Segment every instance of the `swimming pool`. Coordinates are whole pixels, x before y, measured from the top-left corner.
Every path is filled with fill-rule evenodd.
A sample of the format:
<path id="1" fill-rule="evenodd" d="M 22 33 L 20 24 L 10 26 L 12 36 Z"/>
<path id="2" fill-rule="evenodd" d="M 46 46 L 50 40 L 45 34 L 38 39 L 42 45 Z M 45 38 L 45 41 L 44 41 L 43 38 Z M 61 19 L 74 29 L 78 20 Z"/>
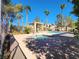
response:
<path id="1" fill-rule="evenodd" d="M 61 32 L 53 31 L 48 31 L 49 34 L 60 34 L 65 32 Z"/>
<path id="2" fill-rule="evenodd" d="M 55 35 L 63 33 L 64 32 L 58 32 L 48 31 L 47 33 L 49 34 L 42 35 L 44 34 L 38 35 L 37 35 L 33 38 L 38 39 L 49 39 L 49 37 L 45 35 Z"/>
<path id="3" fill-rule="evenodd" d="M 42 39 L 47 39 L 49 37 L 42 35 L 37 35 L 33 38 L 36 39 L 42 40 L 40 39 L 44 40 Z"/>

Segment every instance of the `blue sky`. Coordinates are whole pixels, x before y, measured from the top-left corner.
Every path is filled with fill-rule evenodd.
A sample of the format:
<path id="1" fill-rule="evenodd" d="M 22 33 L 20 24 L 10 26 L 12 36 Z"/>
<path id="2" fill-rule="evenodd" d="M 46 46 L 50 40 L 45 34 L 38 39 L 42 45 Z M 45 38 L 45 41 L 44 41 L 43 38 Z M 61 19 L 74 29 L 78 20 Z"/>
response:
<path id="1" fill-rule="evenodd" d="M 62 4 L 66 4 L 66 6 L 63 11 L 62 14 L 65 16 L 63 17 L 72 16 L 70 17 L 74 20 L 76 20 L 77 17 L 69 13 L 73 10 L 72 9 L 73 5 L 70 3 L 66 1 L 68 0 L 12 0 L 13 5 L 14 4 L 17 4 L 22 3 L 22 5 L 27 6 L 27 5 L 31 6 L 32 10 L 33 11 L 29 12 L 29 17 L 28 15 L 29 19 L 28 22 L 33 22 L 36 16 L 38 16 L 43 24 L 44 22 L 45 24 L 46 15 L 45 17 L 44 10 L 48 9 L 50 12 L 49 16 L 48 17 L 48 23 L 50 24 L 54 24 L 56 21 L 57 20 L 56 15 L 60 13 L 61 13 L 60 5 Z M 26 11 L 24 10 L 22 14 L 23 16 L 22 20 L 23 18 L 24 21 L 24 25 L 26 22 Z"/>

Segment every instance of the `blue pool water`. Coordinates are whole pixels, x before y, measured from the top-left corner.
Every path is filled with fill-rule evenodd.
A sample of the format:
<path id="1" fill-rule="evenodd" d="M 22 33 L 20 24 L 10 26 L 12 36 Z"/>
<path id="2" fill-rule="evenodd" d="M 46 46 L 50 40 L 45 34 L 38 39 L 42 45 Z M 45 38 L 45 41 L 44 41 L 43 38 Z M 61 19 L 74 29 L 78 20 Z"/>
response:
<path id="1" fill-rule="evenodd" d="M 37 35 L 33 38 L 41 40 L 41 39 L 44 40 L 42 39 L 47 39 L 49 37 L 42 35 Z"/>
<path id="2" fill-rule="evenodd" d="M 37 45 L 39 46 L 40 44 L 40 47 L 44 45 L 45 47 L 46 43 L 48 43 L 49 46 L 59 46 L 64 42 L 61 42 L 61 39 L 52 39 L 54 38 L 47 36 L 49 35 L 37 35 L 34 37 L 34 41 L 38 42 Z M 64 33 L 62 32 L 56 32 L 48 31 L 48 34 L 54 35 Z"/>
<path id="3" fill-rule="evenodd" d="M 38 39 L 47 39 L 50 38 L 44 35 L 37 35 L 33 38 Z M 54 35 L 64 33 L 62 32 L 58 32 L 48 31 L 49 34 Z"/>
<path id="4" fill-rule="evenodd" d="M 60 34 L 64 32 L 60 32 L 54 31 L 55 32 L 52 31 L 48 31 L 49 34 Z"/>

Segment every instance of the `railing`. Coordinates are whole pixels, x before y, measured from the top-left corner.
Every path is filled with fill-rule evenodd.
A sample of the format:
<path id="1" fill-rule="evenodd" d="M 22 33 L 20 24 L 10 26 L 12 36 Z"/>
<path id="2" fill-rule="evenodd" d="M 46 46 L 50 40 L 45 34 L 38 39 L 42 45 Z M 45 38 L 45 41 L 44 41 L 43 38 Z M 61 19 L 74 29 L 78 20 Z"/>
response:
<path id="1" fill-rule="evenodd" d="M 19 45 L 19 44 L 13 36 L 13 39 L 17 42 L 17 46 L 11 51 L 10 50 L 10 55 L 14 50 L 14 53 L 10 59 L 14 59 L 14 57 L 16 54 L 17 48 L 19 48 L 21 52 L 24 57 L 24 59 L 28 59 L 27 58 L 23 52 L 20 46 Z"/>

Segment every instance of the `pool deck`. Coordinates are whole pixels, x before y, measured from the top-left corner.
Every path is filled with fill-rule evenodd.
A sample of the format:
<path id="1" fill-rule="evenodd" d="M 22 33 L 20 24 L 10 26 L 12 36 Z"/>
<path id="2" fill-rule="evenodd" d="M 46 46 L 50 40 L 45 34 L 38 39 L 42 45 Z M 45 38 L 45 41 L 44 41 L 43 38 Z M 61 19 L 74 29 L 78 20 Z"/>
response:
<path id="1" fill-rule="evenodd" d="M 26 34 L 14 35 L 14 36 L 16 40 L 19 44 L 19 45 L 21 48 L 23 52 L 27 58 L 28 59 L 37 59 L 35 54 L 30 51 L 26 46 L 25 40 L 26 42 L 27 38 L 30 38 L 38 34 L 39 35 L 44 34 L 42 35 L 47 34 L 49 33 L 47 33 L 43 32 L 45 33 L 41 33 L 37 34 L 39 33 L 33 34 Z M 75 36 L 73 34 L 69 33 L 63 33 L 65 34 L 60 34 L 60 36 L 69 37 L 74 38 L 73 37 Z M 20 59 L 21 56 L 20 55 L 18 59 Z M 57 39 L 57 36 L 56 37 Z M 65 39 L 65 38 L 64 37 L 64 39 Z M 71 38 L 69 38 L 69 39 L 70 39 Z M 19 52 L 19 54 L 20 54 L 20 53 Z"/>

